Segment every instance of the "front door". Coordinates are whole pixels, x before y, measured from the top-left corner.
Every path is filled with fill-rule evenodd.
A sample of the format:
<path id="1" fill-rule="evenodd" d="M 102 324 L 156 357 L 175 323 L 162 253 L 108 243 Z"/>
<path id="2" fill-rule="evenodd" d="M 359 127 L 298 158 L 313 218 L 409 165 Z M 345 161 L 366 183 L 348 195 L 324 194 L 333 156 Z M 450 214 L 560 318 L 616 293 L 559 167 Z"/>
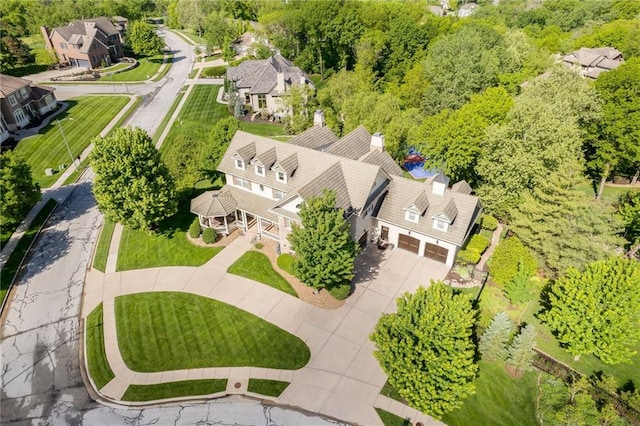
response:
<path id="1" fill-rule="evenodd" d="M 381 228 L 380 239 L 384 241 L 388 241 L 389 228 L 385 226 L 382 226 Z"/>
<path id="2" fill-rule="evenodd" d="M 418 239 L 405 234 L 399 234 L 398 244 L 398 248 L 404 249 L 417 254 L 419 253 L 419 248 L 420 242 Z"/>

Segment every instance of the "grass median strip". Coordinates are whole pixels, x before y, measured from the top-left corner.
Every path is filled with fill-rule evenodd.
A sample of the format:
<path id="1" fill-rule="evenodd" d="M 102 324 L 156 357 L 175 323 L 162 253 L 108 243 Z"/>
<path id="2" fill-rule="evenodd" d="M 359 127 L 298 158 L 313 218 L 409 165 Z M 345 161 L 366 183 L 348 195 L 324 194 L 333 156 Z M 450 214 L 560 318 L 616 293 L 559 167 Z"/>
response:
<path id="1" fill-rule="evenodd" d="M 248 387 L 248 391 L 266 396 L 279 397 L 282 393 L 288 386 L 291 383 L 287 382 L 274 380 L 262 379 L 249 379 Z"/>
<path id="2" fill-rule="evenodd" d="M 408 420 L 394 414 L 379 408 L 375 408 L 375 409 L 379 416 L 385 426 L 410 426 L 411 424 L 410 420 Z"/>
<path id="3" fill-rule="evenodd" d="M 109 221 L 105 221 L 101 231 L 98 243 L 95 254 L 93 266 L 96 269 L 104 273 L 106 271 L 106 267 L 110 245 L 113 233 L 115 228 L 115 224 Z"/>
<path id="4" fill-rule="evenodd" d="M 57 172 L 60 164 L 70 165 L 90 143 L 124 107 L 130 99 L 126 96 L 84 96 L 78 98 L 67 100 L 69 107 L 35 135 L 21 140 L 15 148 L 15 152 L 24 158 L 30 165 L 34 181 L 38 183 L 44 188 L 51 186 L 59 177 L 58 172 L 48 177 L 44 170 L 50 168 Z"/>
<path id="5" fill-rule="evenodd" d="M 34 219 L 8 258 L 2 270 L 0 278 L 0 300 L 3 301 L 19 268 L 23 258 L 27 253 L 30 247 L 49 215 L 58 203 L 53 199 L 49 199 Z"/>
<path id="6" fill-rule="evenodd" d="M 88 370 L 89 374 L 97 388 L 100 389 L 112 380 L 115 376 L 109 365 L 106 355 L 104 337 L 103 312 L 103 306 L 101 302 L 87 317 L 86 322 L 86 351 Z"/>
<path id="7" fill-rule="evenodd" d="M 189 396 L 207 395 L 225 391 L 227 386 L 227 379 L 210 379 L 206 380 L 193 380 L 147 385 L 130 385 L 121 400 L 135 402 L 150 401 Z"/>
<path id="8" fill-rule="evenodd" d="M 237 275 L 260 282 L 296 297 L 298 297 L 296 292 L 285 278 L 282 277 L 278 272 L 274 270 L 268 257 L 262 253 L 254 251 L 248 251 L 232 264 L 228 269 L 229 273 Z"/>
<path id="9" fill-rule="evenodd" d="M 146 57 L 137 57 L 139 65 L 133 69 L 116 74 L 108 76 L 101 77 L 99 81 L 105 82 L 144 81 L 154 76 L 159 69 L 163 61 L 164 54 L 160 54 Z"/>
<path id="10" fill-rule="evenodd" d="M 284 369 L 299 369 L 309 361 L 310 350 L 303 341 L 282 329 L 243 310 L 221 302 L 196 295 L 177 292 L 154 292 L 120 296 L 115 299 L 115 309 L 118 344 L 125 364 L 135 372 L 155 372 L 195 368 L 248 366 Z"/>

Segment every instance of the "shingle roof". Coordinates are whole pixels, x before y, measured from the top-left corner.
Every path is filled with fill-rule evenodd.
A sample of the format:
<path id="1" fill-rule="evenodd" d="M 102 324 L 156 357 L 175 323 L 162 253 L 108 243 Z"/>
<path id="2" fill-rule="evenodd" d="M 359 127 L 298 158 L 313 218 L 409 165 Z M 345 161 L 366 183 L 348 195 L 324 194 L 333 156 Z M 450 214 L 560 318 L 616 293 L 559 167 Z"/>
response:
<path id="1" fill-rule="evenodd" d="M 439 208 L 434 213 L 434 218 L 440 218 L 446 220 L 450 225 L 454 221 L 458 213 L 455 201 L 453 199 L 449 199 L 446 203 L 441 204 Z"/>
<path id="2" fill-rule="evenodd" d="M 79 41 L 79 37 L 73 37 L 74 35 L 87 36 L 95 36 L 95 27 L 107 36 L 119 34 L 118 30 L 115 27 L 107 18 L 103 17 L 94 18 L 74 21 L 66 26 L 57 27 L 52 30 L 58 32 L 67 42 L 72 43 L 72 37 L 75 42 Z"/>
<path id="3" fill-rule="evenodd" d="M 468 183 L 464 180 L 462 180 L 452 185 L 452 191 L 467 194 L 471 194 L 473 190 L 472 189 Z"/>
<path id="4" fill-rule="evenodd" d="M 226 216 L 234 212 L 237 207 L 237 203 L 231 192 L 228 190 L 208 191 L 191 200 L 190 207 L 190 211 L 193 213 L 208 217 L 219 217 Z"/>
<path id="5" fill-rule="evenodd" d="M 324 151 L 328 153 L 355 160 L 359 159 L 370 151 L 371 139 L 371 135 L 364 126 L 360 126 L 333 144 Z"/>
<path id="6" fill-rule="evenodd" d="M 249 162 L 256 154 L 256 148 L 254 143 L 249 143 L 238 148 L 235 152 L 232 157 L 234 158 L 241 159 L 245 162 Z"/>
<path id="7" fill-rule="evenodd" d="M 313 126 L 302 133 L 289 140 L 289 144 L 297 145 L 316 150 L 321 151 L 325 150 L 334 143 L 338 141 L 338 137 L 333 133 L 329 127 L 325 126 Z"/>
<path id="8" fill-rule="evenodd" d="M 479 200 L 475 196 L 447 190 L 444 196 L 433 195 L 431 183 L 419 182 L 393 175 L 387 193 L 378 212 L 377 217 L 381 220 L 397 226 L 461 246 L 470 227 L 481 211 Z M 425 193 L 429 201 L 429 205 L 417 224 L 404 218 L 404 209 L 407 205 L 409 200 L 415 200 L 421 192 Z M 452 202 L 457 212 L 455 219 L 449 226 L 447 232 L 433 228 L 433 216 L 445 212 L 450 215 L 454 214 L 448 202 Z"/>
<path id="9" fill-rule="evenodd" d="M 275 148 L 272 148 L 259 154 L 255 156 L 251 162 L 252 164 L 256 164 L 261 165 L 267 169 L 271 168 L 274 164 L 277 158 Z"/>
<path id="10" fill-rule="evenodd" d="M 386 152 L 375 151 L 371 151 L 360 159 L 360 161 L 371 164 L 377 165 L 384 169 L 389 175 L 403 176 L 403 172 L 401 168 L 397 165 L 391 156 Z"/>
<path id="11" fill-rule="evenodd" d="M 336 206 L 342 209 L 346 209 L 351 206 L 351 202 L 344 176 L 342 167 L 339 161 L 338 161 L 327 169 L 319 176 L 300 188 L 297 192 L 303 199 L 320 196 L 325 189 L 335 191 L 336 195 Z"/>
<path id="12" fill-rule="evenodd" d="M 226 185 L 220 190 L 228 190 L 241 208 L 250 213 L 260 216 L 273 222 L 277 223 L 278 219 L 277 215 L 271 212 L 271 208 L 276 204 L 276 201 L 261 196 L 241 189 L 236 188 L 230 185 Z"/>
<path id="13" fill-rule="evenodd" d="M 0 97 L 4 98 L 26 86 L 30 86 L 31 82 L 32 81 L 24 79 L 3 74 L 0 74 Z"/>
<path id="14" fill-rule="evenodd" d="M 273 168 L 275 170 L 281 171 L 286 173 L 288 177 L 291 177 L 293 173 L 298 167 L 298 160 L 297 155 L 298 154 L 294 153 L 279 161 L 277 161 Z"/>
<path id="15" fill-rule="evenodd" d="M 228 67 L 226 72 L 227 80 L 236 82 L 236 87 L 248 89 L 251 94 L 261 94 L 272 93 L 276 87 L 278 73 L 282 73 L 287 84 L 291 85 L 300 82 L 301 76 L 307 81 L 306 75 L 300 69 L 278 53 L 270 58 L 261 60 L 248 60 L 243 62 L 236 67 Z"/>
<path id="16" fill-rule="evenodd" d="M 425 212 L 429 205 L 429 201 L 426 192 L 422 189 L 415 198 L 412 204 L 406 207 L 407 210 L 411 210 L 416 212 L 421 215 Z"/>

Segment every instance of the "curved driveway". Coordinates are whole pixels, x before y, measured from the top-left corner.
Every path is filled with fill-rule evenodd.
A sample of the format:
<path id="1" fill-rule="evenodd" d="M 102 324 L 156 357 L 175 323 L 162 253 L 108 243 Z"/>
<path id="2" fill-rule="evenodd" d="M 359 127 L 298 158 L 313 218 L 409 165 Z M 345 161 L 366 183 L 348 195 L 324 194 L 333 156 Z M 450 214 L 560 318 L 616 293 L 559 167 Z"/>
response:
<path id="1" fill-rule="evenodd" d="M 91 174 L 86 173 L 67 198 L 56 210 L 34 246 L 32 255 L 15 288 L 2 329 L 0 348 L 2 360 L 2 386 L 0 390 L 0 423 L 4 425 L 17 424 L 87 425 L 190 424 L 214 424 L 323 425 L 334 423 L 317 417 L 244 399 L 197 403 L 186 403 L 146 409 L 123 410 L 97 404 L 90 397 L 82 382 L 79 366 L 79 343 L 82 338 L 79 328 L 79 318 L 84 279 L 101 220 L 90 188 Z M 112 86 L 60 85 L 57 93 L 61 98 L 105 90 L 138 93 L 144 96 L 142 107 L 128 123 L 153 133 L 168 110 L 185 81 L 194 61 L 190 46 L 168 31 L 164 37 L 174 51 L 175 63 L 165 78 L 159 82 L 144 85 Z"/>

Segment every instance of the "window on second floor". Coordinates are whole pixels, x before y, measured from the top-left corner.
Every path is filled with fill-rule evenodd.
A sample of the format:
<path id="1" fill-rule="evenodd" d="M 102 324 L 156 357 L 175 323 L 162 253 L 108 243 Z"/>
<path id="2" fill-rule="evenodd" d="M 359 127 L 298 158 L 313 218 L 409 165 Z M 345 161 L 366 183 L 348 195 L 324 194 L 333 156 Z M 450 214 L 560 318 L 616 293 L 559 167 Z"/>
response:
<path id="1" fill-rule="evenodd" d="M 245 189 L 251 189 L 251 185 L 250 181 L 234 176 L 234 185 L 241 187 Z"/>
<path id="2" fill-rule="evenodd" d="M 260 176 L 265 176 L 265 171 L 264 166 L 260 165 L 255 165 L 255 173 Z"/>
<path id="3" fill-rule="evenodd" d="M 412 222 L 417 223 L 418 223 L 419 219 L 419 215 L 415 212 L 407 210 L 405 213 L 405 219 Z"/>
<path id="4" fill-rule="evenodd" d="M 67 44 L 63 42 L 62 43 L 61 41 L 60 46 L 62 50 L 67 50 Z"/>
<path id="5" fill-rule="evenodd" d="M 245 169 L 245 165 L 243 160 L 239 159 L 236 159 L 235 162 L 235 167 L 238 169 L 243 170 Z"/>
<path id="6" fill-rule="evenodd" d="M 28 93 L 26 88 L 21 88 L 20 91 L 21 96 L 26 99 L 28 97 Z"/>
<path id="7" fill-rule="evenodd" d="M 280 182 L 286 183 L 287 179 L 286 178 L 286 174 L 283 172 L 277 171 L 276 174 L 276 180 Z"/>
<path id="8" fill-rule="evenodd" d="M 17 105 L 17 101 L 15 95 L 14 96 L 13 94 L 8 97 L 9 104 L 12 106 L 16 106 Z"/>
<path id="9" fill-rule="evenodd" d="M 273 198 L 276 199 L 282 199 L 284 196 L 284 192 L 276 189 L 273 189 Z"/>

